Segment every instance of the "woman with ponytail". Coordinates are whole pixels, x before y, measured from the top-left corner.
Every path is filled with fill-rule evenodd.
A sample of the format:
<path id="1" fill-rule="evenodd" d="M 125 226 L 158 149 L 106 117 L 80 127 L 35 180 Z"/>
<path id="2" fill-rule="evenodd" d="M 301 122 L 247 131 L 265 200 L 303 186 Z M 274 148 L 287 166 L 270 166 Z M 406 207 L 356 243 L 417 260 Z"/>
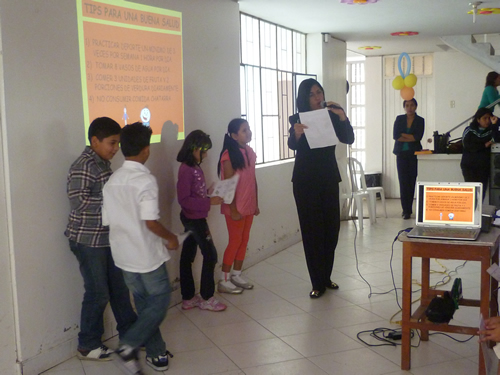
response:
<path id="1" fill-rule="evenodd" d="M 255 173 L 256 154 L 248 144 L 252 138 L 252 133 L 246 120 L 238 118 L 232 120 L 228 126 L 228 131 L 224 138 L 224 142 L 218 165 L 218 173 L 222 180 L 233 177 L 237 173 L 239 177 L 233 201 L 229 204 L 222 204 L 221 211 L 225 217 L 229 235 L 229 242 L 224 254 L 221 279 L 218 284 L 219 293 L 241 294 L 244 289 L 253 289 L 253 285 L 241 275 L 243 262 L 245 257 L 250 231 L 254 216 L 260 213 L 258 206 L 257 187 Z"/>

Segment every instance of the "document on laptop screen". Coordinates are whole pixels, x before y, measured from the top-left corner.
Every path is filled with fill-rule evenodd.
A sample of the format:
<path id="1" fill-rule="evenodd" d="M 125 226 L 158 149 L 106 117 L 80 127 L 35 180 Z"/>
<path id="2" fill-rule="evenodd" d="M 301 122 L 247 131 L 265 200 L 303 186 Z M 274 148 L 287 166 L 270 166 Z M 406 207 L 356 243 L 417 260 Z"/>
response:
<path id="1" fill-rule="evenodd" d="M 474 214 L 476 202 L 475 201 L 476 196 L 474 187 L 470 186 L 424 186 L 424 210 L 423 223 L 442 223 L 444 222 L 460 224 L 474 224 Z"/>

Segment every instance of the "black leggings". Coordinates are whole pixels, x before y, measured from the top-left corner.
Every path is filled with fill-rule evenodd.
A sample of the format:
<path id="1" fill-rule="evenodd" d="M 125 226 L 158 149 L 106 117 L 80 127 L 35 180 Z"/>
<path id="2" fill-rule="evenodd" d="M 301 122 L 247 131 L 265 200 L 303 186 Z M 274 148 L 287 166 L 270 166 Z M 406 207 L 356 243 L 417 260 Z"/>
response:
<path id="1" fill-rule="evenodd" d="M 180 217 L 186 231 L 192 231 L 192 234 L 186 238 L 183 244 L 180 262 L 180 276 L 181 292 L 183 300 L 188 300 L 193 298 L 195 294 L 195 286 L 192 271 L 192 267 L 197 251 L 199 245 L 203 258 L 202 270 L 200 288 L 200 294 L 203 299 L 207 300 L 213 296 L 215 290 L 214 273 L 214 269 L 217 262 L 217 252 L 213 242 L 207 222 L 205 218 L 199 219 L 187 219 L 181 211 Z"/>

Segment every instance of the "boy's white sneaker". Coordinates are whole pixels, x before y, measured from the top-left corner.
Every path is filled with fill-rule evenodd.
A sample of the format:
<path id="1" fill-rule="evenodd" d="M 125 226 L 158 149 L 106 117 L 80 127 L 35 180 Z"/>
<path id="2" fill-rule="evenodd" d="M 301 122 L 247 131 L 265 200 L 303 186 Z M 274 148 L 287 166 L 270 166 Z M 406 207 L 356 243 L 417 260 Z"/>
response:
<path id="1" fill-rule="evenodd" d="M 124 373 L 128 375 L 143 375 L 141 367 L 138 360 L 137 350 L 130 347 L 123 346 L 113 353 L 117 357 L 117 361 L 113 361 L 120 369 Z"/>
<path id="2" fill-rule="evenodd" d="M 156 371 L 158 371 L 162 372 L 168 370 L 169 362 L 168 356 L 169 357 L 173 357 L 173 355 L 167 350 L 164 354 L 156 357 L 152 357 L 146 356 L 146 364 L 152 368 Z"/>
<path id="3" fill-rule="evenodd" d="M 111 355 L 114 351 L 103 345 L 99 346 L 101 347 L 88 351 L 80 349 L 77 350 L 77 357 L 81 360 L 104 361 L 110 361 L 112 360 Z"/>

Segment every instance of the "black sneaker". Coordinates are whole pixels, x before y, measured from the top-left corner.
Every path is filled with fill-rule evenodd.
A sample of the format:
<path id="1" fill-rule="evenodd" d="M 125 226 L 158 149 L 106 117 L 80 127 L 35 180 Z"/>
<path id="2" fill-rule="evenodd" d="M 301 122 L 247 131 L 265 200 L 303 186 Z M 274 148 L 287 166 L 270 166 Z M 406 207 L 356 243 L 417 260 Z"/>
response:
<path id="1" fill-rule="evenodd" d="M 138 359 L 138 350 L 131 348 L 123 348 L 123 347 L 114 352 L 118 360 L 114 361 L 120 369 L 124 373 L 128 375 L 143 375 Z"/>
<path id="2" fill-rule="evenodd" d="M 105 345 L 101 345 L 101 347 L 91 350 L 78 349 L 77 352 L 77 357 L 81 360 L 104 361 L 112 361 L 111 354 L 114 352 L 106 346 Z"/>
<path id="3" fill-rule="evenodd" d="M 146 363 L 155 370 L 158 371 L 163 371 L 168 370 L 168 361 L 169 363 L 168 356 L 173 357 L 173 355 L 167 350 L 164 354 L 156 357 L 152 357 L 146 356 Z"/>

